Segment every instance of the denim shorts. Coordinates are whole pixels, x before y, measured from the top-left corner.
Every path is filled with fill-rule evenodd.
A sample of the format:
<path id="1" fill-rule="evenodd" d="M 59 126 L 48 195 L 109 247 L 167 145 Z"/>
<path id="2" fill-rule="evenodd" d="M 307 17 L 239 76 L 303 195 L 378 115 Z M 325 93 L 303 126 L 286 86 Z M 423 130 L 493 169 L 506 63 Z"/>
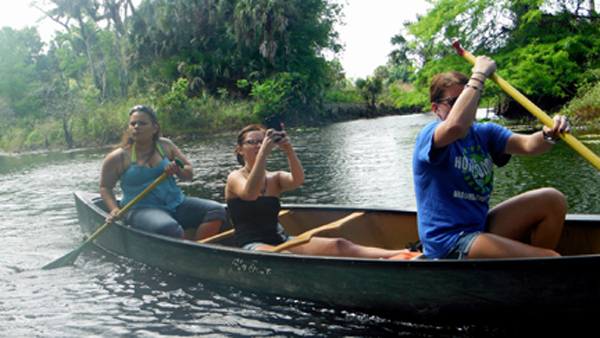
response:
<path id="1" fill-rule="evenodd" d="M 278 224 L 277 230 L 277 234 L 282 238 L 282 243 L 284 243 L 294 238 L 296 236 L 289 236 L 285 234 L 285 231 L 281 225 L 282 224 Z M 242 246 L 243 249 L 250 250 L 255 250 L 258 246 L 263 245 L 271 245 L 271 244 L 260 242 L 252 242 Z"/>
<path id="2" fill-rule="evenodd" d="M 443 258 L 446 259 L 465 259 L 473 243 L 478 236 L 484 232 L 478 231 L 473 232 L 468 232 L 470 233 L 461 232 L 458 239 L 448 252 Z"/>

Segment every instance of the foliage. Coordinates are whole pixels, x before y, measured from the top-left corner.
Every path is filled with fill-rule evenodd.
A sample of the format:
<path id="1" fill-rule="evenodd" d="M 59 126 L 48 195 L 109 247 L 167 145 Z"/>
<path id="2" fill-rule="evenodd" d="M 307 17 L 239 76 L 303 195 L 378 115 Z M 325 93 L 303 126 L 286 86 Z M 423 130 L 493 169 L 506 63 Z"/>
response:
<path id="1" fill-rule="evenodd" d="M 292 101 L 294 94 L 294 85 L 292 75 L 288 73 L 284 72 L 275 75 L 271 78 L 265 80 L 262 84 L 256 81 L 250 83 L 245 80 L 240 80 L 237 85 L 243 89 L 249 86 L 252 88 L 250 94 L 255 100 L 254 113 L 262 120 L 267 117 L 273 115 L 282 114 L 290 109 L 290 101 Z"/>
<path id="2" fill-rule="evenodd" d="M 25 28 L 21 30 L 15 30 L 9 27 L 0 28 L 0 98 L 3 98 L 8 105 L 7 107 L 18 116 L 23 116 L 31 114 L 35 112 L 35 107 L 39 104 L 37 96 L 35 92 L 39 85 L 39 78 L 36 72 L 36 62 L 40 56 L 43 44 L 35 28 Z"/>
<path id="3" fill-rule="evenodd" d="M 598 112 L 600 111 L 600 80 L 600 69 L 589 72 L 596 78 L 596 82 L 588 83 L 580 88 L 580 95 L 571 101 L 562 109 L 561 113 L 574 117 L 582 121 L 597 121 L 599 118 Z"/>
<path id="4" fill-rule="evenodd" d="M 434 7 L 391 39 L 395 48 L 388 63 L 379 67 L 372 75 L 351 84 L 335 54 L 342 49 L 333 25 L 341 20 L 342 7 L 332 0 L 144 0 L 140 2 L 107 0 L 34 0 L 34 4 L 65 29 L 45 46 L 34 28 L 13 29 L 5 27 L 0 30 L 0 149 L 7 151 L 57 147 L 66 148 L 118 142 L 126 127 L 130 106 L 147 103 L 157 109 L 166 136 L 191 136 L 237 128 L 246 123 L 262 121 L 268 115 L 283 114 L 287 124 L 313 122 L 327 116 L 323 112 L 337 110 L 330 106 L 367 102 L 369 111 L 393 107 L 396 112 L 428 109 L 428 85 L 431 77 L 440 72 L 458 70 L 468 74 L 472 66 L 452 50 L 450 43 L 456 39 L 475 55 L 488 54 L 497 61 L 499 74 L 543 109 L 555 111 L 562 107 L 567 113 L 588 121 L 596 121 L 599 112 L 597 100 L 599 79 L 594 69 L 600 69 L 600 38 L 598 13 L 590 9 L 590 0 L 428 0 Z M 506 109 L 505 117 L 523 118 L 519 106 L 488 81 L 482 102 Z M 329 50 L 335 58 L 329 62 L 323 56 Z M 359 113 L 351 116 L 377 116 Z"/>
<path id="5" fill-rule="evenodd" d="M 375 76 L 373 77 L 369 77 L 365 79 L 359 78 L 355 81 L 355 85 L 359 92 L 367 103 L 370 108 L 374 108 L 378 97 L 382 93 L 383 87 L 383 79 L 379 76 Z"/>
<path id="6" fill-rule="evenodd" d="M 468 74 L 471 66 L 455 56 L 449 43 L 458 39 L 464 47 L 475 55 L 485 54 L 494 58 L 499 66 L 498 71 L 501 76 L 539 105 L 542 109 L 551 110 L 565 103 L 574 96 L 583 79 L 582 75 L 588 69 L 599 68 L 600 32 L 596 13 L 589 6 L 592 2 L 580 0 L 538 0 L 504 1 L 480 0 L 473 1 L 459 0 L 438 0 L 431 3 L 435 5 L 425 16 L 419 17 L 418 21 L 407 25 L 404 34 L 394 37 L 393 41 L 399 47 L 392 54 L 392 62 L 409 61 L 421 65 L 416 78 L 416 85 L 426 86 L 433 75 L 442 71 L 459 70 Z M 486 91 L 486 98 L 497 103 L 498 108 L 503 107 L 507 110 L 500 113 L 512 112 L 514 117 L 527 113 L 514 101 L 494 88 Z"/>
<path id="7" fill-rule="evenodd" d="M 320 55 L 321 50 L 329 48 L 337 49 L 332 28 L 339 11 L 337 6 L 322 0 L 254 0 L 220 1 L 159 0 L 143 2 L 131 19 L 131 33 L 129 37 L 129 47 L 135 67 L 147 75 L 148 81 L 171 82 L 182 76 L 190 82 L 191 96 L 200 95 L 205 91 L 214 96 L 223 88 L 233 97 L 246 97 L 250 92 L 240 90 L 237 84 L 239 80 L 263 81 L 280 72 L 299 73 L 307 79 L 304 85 L 312 95 L 318 94 L 329 68 Z M 148 86 L 145 80 L 138 85 Z"/>
<path id="8" fill-rule="evenodd" d="M 352 86 L 341 87 L 332 88 L 326 92 L 324 98 L 325 102 L 333 104 L 338 103 L 363 103 L 364 100 L 360 93 Z"/>
<path id="9" fill-rule="evenodd" d="M 389 96 L 392 100 L 395 107 L 400 108 L 405 107 L 414 108 L 415 111 L 427 110 L 429 107 L 428 93 L 424 88 L 419 86 L 417 87 L 405 85 L 406 84 L 396 83 L 389 87 L 390 92 Z"/>

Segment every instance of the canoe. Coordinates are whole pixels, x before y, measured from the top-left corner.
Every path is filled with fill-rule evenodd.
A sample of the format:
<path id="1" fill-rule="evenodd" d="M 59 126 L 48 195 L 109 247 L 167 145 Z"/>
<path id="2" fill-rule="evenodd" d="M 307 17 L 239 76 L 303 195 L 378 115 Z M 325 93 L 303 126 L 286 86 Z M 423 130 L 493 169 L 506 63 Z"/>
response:
<path id="1" fill-rule="evenodd" d="M 558 250 L 564 256 L 557 258 L 541 258 L 478 260 L 432 260 L 428 259 L 398 260 L 328 257 L 251 251 L 235 248 L 231 237 L 210 244 L 172 238 L 142 231 L 117 223 L 97 237 L 94 244 L 114 254 L 127 257 L 156 268 L 211 284 L 225 285 L 263 295 L 298 300 L 390 318 L 448 320 L 501 318 L 505 319 L 562 317 L 596 313 L 600 306 L 600 275 L 595 271 L 600 264 L 600 215 L 568 215 Z M 366 215 L 325 236 L 344 237 L 357 243 L 393 249 L 402 248 L 418 240 L 415 211 L 364 209 L 341 206 L 299 205 L 283 205 L 289 212 L 279 218 L 289 235 L 297 235 L 315 227 L 332 222 L 357 211 L 364 211 Z M 107 213 L 99 194 L 75 192 L 75 200 L 80 225 L 86 237 L 92 235 L 104 222 Z M 231 223 L 222 225 L 222 232 L 231 230 Z"/>

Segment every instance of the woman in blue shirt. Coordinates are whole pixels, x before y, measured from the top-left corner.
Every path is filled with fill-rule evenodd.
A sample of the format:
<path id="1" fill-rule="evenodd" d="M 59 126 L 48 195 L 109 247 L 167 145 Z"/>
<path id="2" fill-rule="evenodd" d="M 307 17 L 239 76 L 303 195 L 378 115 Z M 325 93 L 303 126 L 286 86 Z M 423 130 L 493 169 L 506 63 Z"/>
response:
<path id="1" fill-rule="evenodd" d="M 130 209 L 125 216 L 128 223 L 137 228 L 173 237 L 200 240 L 216 234 L 225 218 L 224 207 L 216 202 L 185 196 L 175 182 L 174 174 L 183 180 L 191 180 L 193 176 L 193 168 L 181 151 L 171 140 L 161 137 L 157 114 L 151 107 L 143 105 L 133 107 L 129 114 L 129 127 L 121 144 L 108 154 L 103 162 L 100 183 L 100 193 L 110 212 L 106 222 L 112 222 L 118 219 L 117 214 L 122 206 L 126 205 L 164 173 L 169 176 Z M 123 197 L 119 206 L 114 193 L 114 187 L 120 179 Z M 179 158 L 185 165 L 182 169 L 174 163 L 175 158 Z"/>
<path id="2" fill-rule="evenodd" d="M 536 156 L 550 150 L 559 139 L 558 132 L 570 132 L 571 126 L 566 116 L 554 116 L 554 128 L 544 126 L 542 131 L 528 135 L 517 134 L 493 123 L 483 124 L 473 123 L 486 80 L 496 69 L 495 61 L 485 56 L 479 56 L 470 77 L 458 72 L 450 72 L 437 75 L 431 80 L 430 99 L 432 110 L 440 119 L 423 128 L 416 140 L 413 162 L 413 169 L 417 202 L 419 231 L 425 254 L 430 258 L 494 258 L 559 256 L 554 250 L 559 240 L 568 206 L 564 194 L 553 188 L 543 188 L 523 193 L 489 209 L 489 201 L 493 188 L 493 167 L 506 165 L 512 155 Z"/>

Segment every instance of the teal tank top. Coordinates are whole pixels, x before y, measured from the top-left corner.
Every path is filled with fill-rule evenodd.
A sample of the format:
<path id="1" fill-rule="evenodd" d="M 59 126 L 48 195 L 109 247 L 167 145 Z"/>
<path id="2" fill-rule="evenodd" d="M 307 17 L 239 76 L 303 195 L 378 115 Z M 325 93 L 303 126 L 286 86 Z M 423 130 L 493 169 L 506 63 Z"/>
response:
<path id="1" fill-rule="evenodd" d="M 161 145 L 157 142 L 157 148 L 162 156 L 163 154 L 163 159 L 156 167 L 152 168 L 139 165 L 130 158 L 131 165 L 120 178 L 120 185 L 123 192 L 123 197 L 120 203 L 122 208 L 126 205 L 141 193 L 145 188 L 149 186 L 159 177 L 164 173 L 164 166 L 171 161 L 165 156 Z M 185 197 L 182 191 L 177 185 L 174 177 L 168 177 L 152 190 L 143 198 L 134 205 L 131 209 L 148 207 L 153 208 L 161 208 L 173 212 L 183 201 Z M 133 148 L 132 157 L 135 158 L 135 151 Z"/>

